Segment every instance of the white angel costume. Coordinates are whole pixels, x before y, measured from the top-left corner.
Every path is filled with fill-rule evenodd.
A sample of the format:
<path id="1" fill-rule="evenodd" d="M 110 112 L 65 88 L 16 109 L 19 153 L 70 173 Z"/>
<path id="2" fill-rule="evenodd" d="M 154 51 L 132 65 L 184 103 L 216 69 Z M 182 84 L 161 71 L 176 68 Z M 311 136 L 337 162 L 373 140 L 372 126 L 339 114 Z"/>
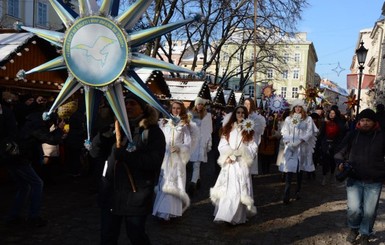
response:
<path id="1" fill-rule="evenodd" d="M 291 172 L 295 173 L 298 171 L 304 171 L 311 172 L 315 170 L 312 156 L 313 156 L 314 149 L 316 142 L 316 134 L 318 131 L 317 127 L 315 127 L 312 118 L 308 116 L 302 120 L 299 114 L 294 113 L 294 114 L 286 118 L 282 127 L 281 132 L 282 136 L 282 140 L 285 146 L 281 163 L 279 165 L 279 170 L 283 172 Z"/>
<path id="2" fill-rule="evenodd" d="M 258 150 L 258 147 L 261 141 L 261 137 L 264 132 L 266 125 L 266 118 L 261 115 L 255 112 L 254 112 L 250 114 L 248 118 L 254 121 L 254 141 L 256 142 L 257 148 Z M 260 173 L 258 171 L 258 157 L 255 157 L 252 164 L 250 168 L 250 174 L 254 174 L 253 175 Z"/>
<path id="3" fill-rule="evenodd" d="M 174 125 L 171 120 L 165 124 L 162 121 L 159 125 L 165 135 L 166 143 L 166 150 L 162 165 L 158 184 L 156 187 L 156 197 L 153 209 L 153 215 L 168 220 L 173 217 L 177 217 L 182 215 L 184 211 L 190 206 L 190 200 L 185 190 L 186 178 L 186 165 L 190 157 L 191 152 L 196 144 L 193 138 L 197 131 L 197 129 L 194 123 L 187 125 L 182 122 L 180 122 L 176 125 Z M 176 147 L 180 150 L 176 152 L 171 152 L 172 147 Z"/>
<path id="4" fill-rule="evenodd" d="M 213 130 L 212 117 L 211 113 L 207 113 L 201 120 L 198 116 L 193 116 L 192 120 L 196 125 L 198 129 L 198 135 L 196 136 L 197 142 L 195 149 L 192 153 L 190 157 L 190 161 L 193 162 L 193 170 L 191 178 L 191 182 L 196 184 L 200 178 L 200 166 L 201 162 L 207 162 L 208 158 L 207 153 L 211 150 L 212 144 L 212 132 Z"/>
<path id="5" fill-rule="evenodd" d="M 212 123 L 212 117 L 211 113 L 208 113 L 201 119 L 197 117 L 193 117 L 192 120 L 196 125 L 199 129 L 199 133 L 196 147 L 190 158 L 190 161 L 194 162 L 198 161 L 203 162 L 207 162 L 207 152 L 211 150 L 212 143 L 211 136 L 213 130 Z"/>
<path id="6" fill-rule="evenodd" d="M 230 131 L 229 142 L 223 135 L 219 143 L 218 149 L 220 153 L 220 157 L 218 159 L 218 164 L 222 167 L 214 187 L 210 189 L 210 198 L 215 206 L 214 217 L 215 215 L 214 221 L 222 221 L 234 224 L 246 223 L 248 217 L 250 217 L 256 214 L 256 208 L 254 205 L 252 185 L 250 172 L 250 168 L 257 150 L 257 146 L 254 140 L 247 143 L 242 143 L 242 131 L 237 123 L 235 121 L 231 133 Z M 225 163 L 228 157 L 235 159 L 235 162 L 231 163 Z"/>

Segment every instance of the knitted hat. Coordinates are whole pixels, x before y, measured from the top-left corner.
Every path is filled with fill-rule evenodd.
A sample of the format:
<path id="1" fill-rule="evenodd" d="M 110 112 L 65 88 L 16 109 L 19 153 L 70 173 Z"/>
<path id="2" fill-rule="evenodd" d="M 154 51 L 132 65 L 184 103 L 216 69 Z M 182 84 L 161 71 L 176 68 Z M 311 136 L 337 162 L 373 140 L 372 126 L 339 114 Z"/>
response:
<path id="1" fill-rule="evenodd" d="M 197 97 L 195 100 L 194 105 L 202 104 L 205 105 L 206 104 L 206 100 L 200 97 Z"/>
<path id="2" fill-rule="evenodd" d="M 365 118 L 369 119 L 373 121 L 377 121 L 376 119 L 376 115 L 374 111 L 368 108 L 366 109 L 365 109 L 359 113 L 358 118 L 360 120 L 364 118 Z"/>

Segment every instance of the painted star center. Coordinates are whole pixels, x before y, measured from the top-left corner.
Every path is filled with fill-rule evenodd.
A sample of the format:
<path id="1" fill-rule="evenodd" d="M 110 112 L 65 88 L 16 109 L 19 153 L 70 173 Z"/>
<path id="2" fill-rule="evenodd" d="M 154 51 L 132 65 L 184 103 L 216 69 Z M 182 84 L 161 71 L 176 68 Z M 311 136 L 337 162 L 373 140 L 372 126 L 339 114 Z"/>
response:
<path id="1" fill-rule="evenodd" d="M 64 59 L 71 74 L 84 84 L 97 87 L 101 86 L 105 86 L 115 81 L 122 73 L 126 67 L 128 59 L 128 52 L 127 41 L 121 29 L 107 18 L 96 16 L 81 19 L 74 23 L 66 34 L 63 47 L 64 53 Z"/>

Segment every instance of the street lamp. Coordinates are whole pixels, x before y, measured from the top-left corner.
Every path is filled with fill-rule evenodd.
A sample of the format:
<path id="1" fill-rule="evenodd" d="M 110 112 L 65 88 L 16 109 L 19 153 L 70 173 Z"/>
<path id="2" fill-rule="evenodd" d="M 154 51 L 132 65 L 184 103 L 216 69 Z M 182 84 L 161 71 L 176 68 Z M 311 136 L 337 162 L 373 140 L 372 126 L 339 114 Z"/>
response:
<path id="1" fill-rule="evenodd" d="M 257 106 L 257 63 L 257 40 L 257 4 L 258 0 L 254 0 L 254 29 L 253 38 L 254 43 L 253 48 L 254 48 L 253 52 L 254 60 L 253 69 L 254 95 L 254 101 L 256 104 Z"/>
<path id="2" fill-rule="evenodd" d="M 368 49 L 367 49 L 363 46 L 364 42 L 362 40 L 358 49 L 356 49 L 356 54 L 359 67 L 358 66 L 359 72 L 359 80 L 358 87 L 357 106 L 357 110 L 356 115 L 360 114 L 359 113 L 360 108 L 360 104 L 361 86 L 363 73 L 365 60 L 367 55 Z"/>

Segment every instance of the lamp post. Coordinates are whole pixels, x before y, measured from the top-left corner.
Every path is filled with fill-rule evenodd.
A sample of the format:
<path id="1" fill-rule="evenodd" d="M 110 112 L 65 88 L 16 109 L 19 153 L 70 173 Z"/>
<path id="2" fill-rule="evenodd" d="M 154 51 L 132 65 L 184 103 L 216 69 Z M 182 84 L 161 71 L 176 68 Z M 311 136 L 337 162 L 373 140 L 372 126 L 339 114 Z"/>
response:
<path id="1" fill-rule="evenodd" d="M 367 49 L 363 46 L 364 42 L 362 40 L 358 49 L 356 49 L 356 54 L 359 67 L 358 66 L 359 72 L 359 79 L 358 86 L 357 105 L 357 110 L 356 115 L 360 114 L 359 113 L 360 108 L 360 104 L 361 86 L 363 73 L 365 60 L 367 55 L 368 49 Z"/>
<path id="2" fill-rule="evenodd" d="M 253 73 L 254 91 L 254 102 L 257 106 L 257 73 L 256 75 L 257 69 L 257 64 L 256 66 L 257 58 L 256 56 L 257 52 L 257 13 L 257 1 L 259 0 L 254 0 L 254 29 L 253 38 L 254 44 L 253 48 L 254 48 L 253 52 L 254 60 Z"/>

